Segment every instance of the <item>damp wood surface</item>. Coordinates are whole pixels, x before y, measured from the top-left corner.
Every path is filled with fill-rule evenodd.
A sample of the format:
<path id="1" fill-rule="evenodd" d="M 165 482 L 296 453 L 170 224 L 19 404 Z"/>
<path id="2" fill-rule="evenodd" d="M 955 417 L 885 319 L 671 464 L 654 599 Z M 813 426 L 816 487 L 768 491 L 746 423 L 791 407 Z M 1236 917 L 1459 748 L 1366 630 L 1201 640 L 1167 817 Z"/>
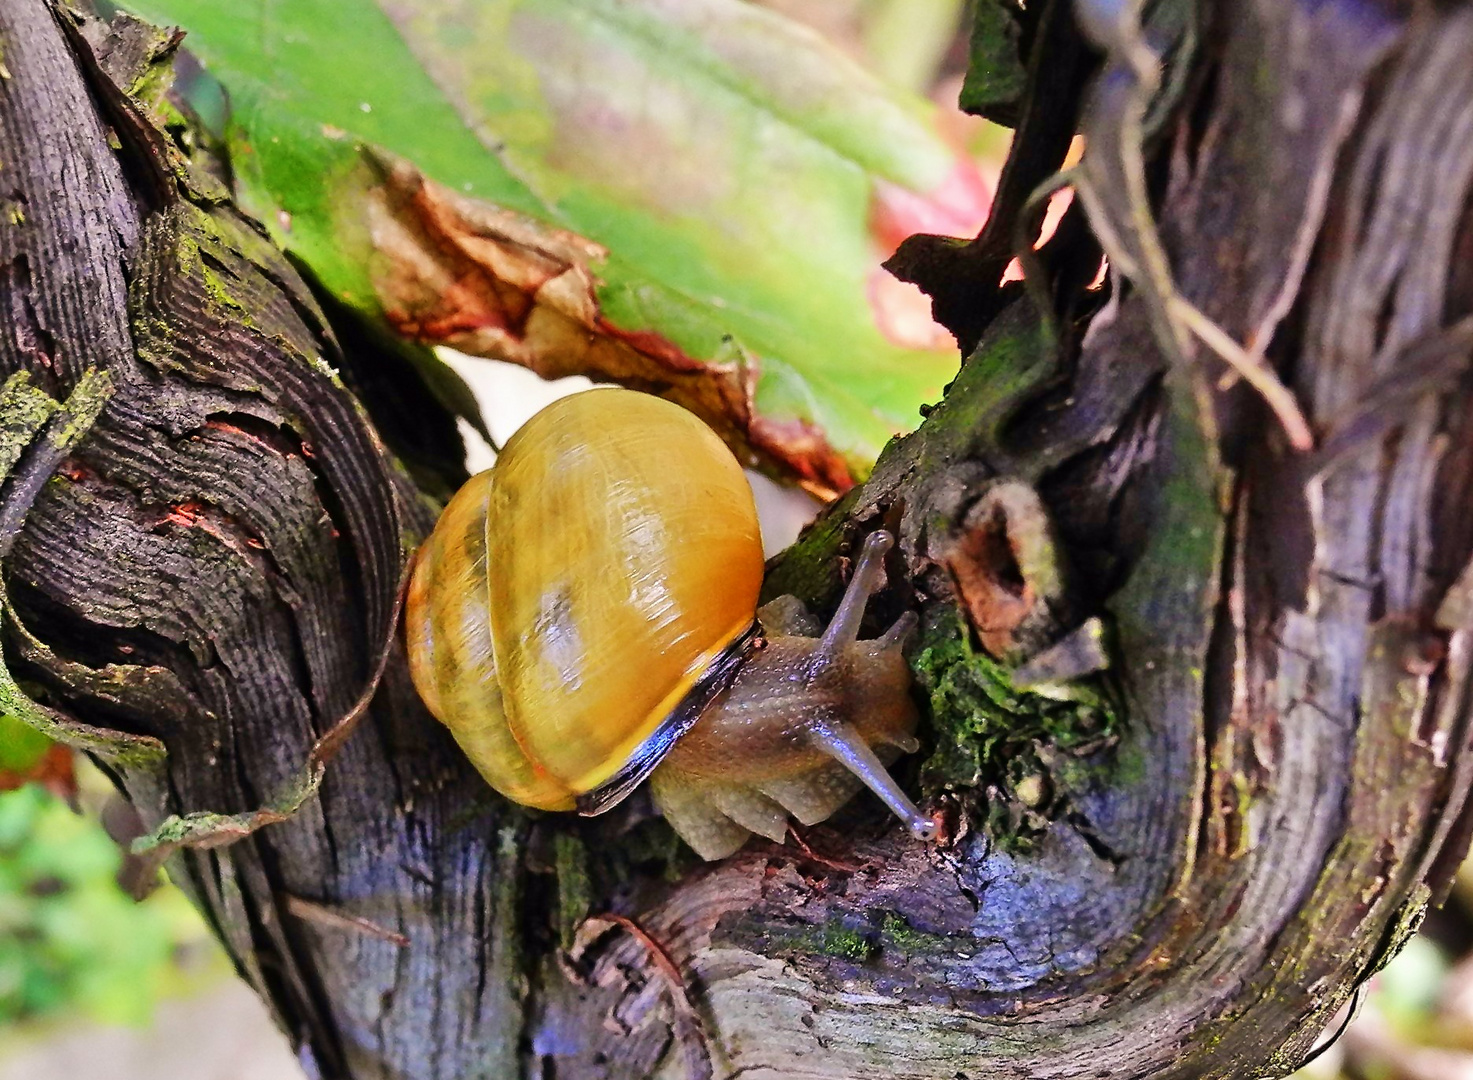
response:
<path id="1" fill-rule="evenodd" d="M 1136 221 L 1126 179 L 1143 182 L 1177 297 L 1274 370 L 1312 426 L 1315 449 L 1296 452 L 1261 396 L 1193 338 L 1181 351 L 1161 334 L 1162 293 L 1116 272 L 1109 295 L 1090 289 L 1102 251 L 1078 200 L 1038 259 L 1038 293 L 992 287 L 1010 233 L 992 225 L 975 246 L 912 244 L 911 269 L 942 282 L 968 355 L 945 399 L 768 572 L 766 590 L 831 609 L 859 538 L 882 524 L 899 535 L 875 625 L 910 607 L 923 619 L 912 663 L 931 709 L 927 747 L 903 777 L 947 823 L 942 845 L 917 845 L 866 798 L 784 847 L 754 840 L 728 861 L 701 865 L 638 800 L 598 821 L 524 813 L 492 795 L 416 699 L 397 643 L 371 708 L 290 820 L 176 855 L 170 865 L 316 1076 L 357 1080 L 688 1077 L 1240 1077 L 1290 1072 L 1341 1004 L 1401 944 L 1445 890 L 1467 846 L 1473 465 L 1473 71 L 1473 10 L 1464 4 L 1258 3 L 1153 7 L 1153 32 L 1174 45 L 1135 155 L 1130 73 L 1083 42 L 1063 3 L 1039 4 L 1033 46 L 1058 50 L 1065 94 L 1037 56 L 999 215 L 1028 218 L 1027 192 L 1061 165 L 1070 132 L 1090 124 L 1097 225 Z M 155 89 L 177 41 L 140 23 L 81 21 L 34 0 L 0 6 L 0 340 L 4 663 L 21 690 L 65 732 L 85 732 L 149 830 L 175 815 L 216 814 L 221 827 L 296 790 L 313 746 L 363 691 L 390 631 L 401 565 L 460 475 L 453 417 L 423 383 L 425 356 L 345 317 L 236 210 Z M 1023 499 L 968 517 L 1003 482 L 1036 494 L 1059 565 L 1026 571 L 1051 619 L 1007 628 L 1031 649 L 1094 617 L 1106 629 L 1108 738 L 1087 738 L 1015 694 L 1030 729 L 966 778 L 933 756 L 975 736 L 982 664 L 966 623 L 996 546 L 986 528 L 1021 552 Z M 1114 239 L 1125 256 L 1145 250 L 1128 228 Z"/>

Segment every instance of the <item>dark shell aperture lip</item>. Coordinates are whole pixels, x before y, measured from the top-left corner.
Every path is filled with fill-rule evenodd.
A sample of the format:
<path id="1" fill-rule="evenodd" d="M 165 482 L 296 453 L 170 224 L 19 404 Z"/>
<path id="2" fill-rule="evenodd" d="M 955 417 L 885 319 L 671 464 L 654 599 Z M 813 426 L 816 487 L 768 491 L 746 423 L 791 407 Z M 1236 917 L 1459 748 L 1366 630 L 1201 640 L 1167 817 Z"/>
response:
<path id="1" fill-rule="evenodd" d="M 681 736 L 691 728 L 714 699 L 729 687 L 748 656 L 760 646 L 762 630 L 755 618 L 751 625 L 720 653 L 677 706 L 665 718 L 628 761 L 601 786 L 576 797 L 576 810 L 582 816 L 595 816 L 610 810 L 629 795 L 659 764 Z"/>

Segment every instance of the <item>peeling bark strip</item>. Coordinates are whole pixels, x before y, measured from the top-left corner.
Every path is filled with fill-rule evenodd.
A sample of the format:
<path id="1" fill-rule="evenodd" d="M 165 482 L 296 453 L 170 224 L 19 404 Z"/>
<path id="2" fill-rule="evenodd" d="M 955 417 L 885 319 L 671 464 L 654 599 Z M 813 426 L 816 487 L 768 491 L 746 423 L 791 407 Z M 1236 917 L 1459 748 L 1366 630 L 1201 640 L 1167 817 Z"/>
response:
<path id="1" fill-rule="evenodd" d="M 832 602 L 849 540 L 882 521 L 901 537 L 883 621 L 910 605 L 924 618 L 915 667 L 930 699 L 935 753 L 921 775 L 951 837 L 941 849 L 911 843 L 863 799 L 797 846 L 752 845 L 722 865 L 697 867 L 637 806 L 596 821 L 526 816 L 490 795 L 415 699 L 396 648 L 370 712 L 298 814 L 225 848 L 185 853 L 173 865 L 318 1076 L 338 1078 L 677 1077 L 709 1060 L 715 1077 L 1241 1077 L 1287 1072 L 1339 1003 L 1403 941 L 1467 847 L 1473 530 L 1473 209 L 1473 9 L 1258 1 L 1218 8 L 1142 152 L 1126 128 L 1141 83 L 1107 64 L 1090 107 L 1096 225 L 1134 254 L 1153 215 L 1176 295 L 1273 367 L 1313 428 L 1316 454 L 1291 453 L 1259 396 L 1170 322 L 1166 292 L 1118 280 L 1108 305 L 1085 289 L 1098 254 L 1076 211 L 1041 256 L 1064 338 L 1014 293 L 967 274 L 979 342 L 941 406 L 769 572 L 767 591 Z M 430 516 L 332 370 L 377 401 L 427 401 L 360 327 L 332 328 L 290 266 L 198 180 L 176 145 L 116 88 L 155 74 L 171 40 L 131 22 L 67 32 L 40 0 L 0 4 L 0 329 L 6 411 L 0 422 L 0 483 L 0 522 L 21 523 L 6 561 L 5 663 L 73 733 L 111 730 L 167 749 L 112 765 L 150 827 L 170 813 L 252 811 L 282 789 L 363 685 L 391 610 L 400 554 Z M 1109 737 L 1043 732 L 1007 740 L 1008 712 L 967 681 L 999 654 L 1025 651 L 1030 681 L 1079 634 L 1111 657 Z M 113 381 L 109 405 L 37 492 L 35 436 L 91 367 Z M 1028 101 L 1014 175 L 1037 175 L 1080 113 L 1077 94 Z M 946 751 L 981 762 L 980 731 L 1008 747 L 998 776 L 932 767 Z M 1010 845 L 1001 824 L 1027 811 L 1037 835 Z M 988 640 L 974 646 L 958 600 L 989 622 Z M 594 933 L 607 911 L 643 936 Z M 1166 31 L 1182 25 L 1183 5 L 1155 5 Z M 1024 700 L 1004 666 L 996 688 Z"/>

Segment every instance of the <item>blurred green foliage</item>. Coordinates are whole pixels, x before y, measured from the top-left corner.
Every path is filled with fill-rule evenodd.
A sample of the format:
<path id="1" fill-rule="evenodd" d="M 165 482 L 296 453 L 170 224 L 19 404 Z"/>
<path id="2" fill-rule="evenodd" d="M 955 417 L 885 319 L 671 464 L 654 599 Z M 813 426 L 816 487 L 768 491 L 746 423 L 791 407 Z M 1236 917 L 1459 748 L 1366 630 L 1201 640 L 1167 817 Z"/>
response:
<path id="1" fill-rule="evenodd" d="M 203 923 L 179 891 L 163 888 L 143 902 L 134 902 L 115 882 L 122 855 L 94 818 L 76 813 L 63 802 L 34 784 L 0 795 L 0 1026 L 61 1015 L 83 1017 L 106 1023 L 148 1023 L 161 996 L 183 992 L 198 979 L 197 964 L 179 964 L 205 937 Z"/>
<path id="2" fill-rule="evenodd" d="M 48 737 L 16 718 L 0 713 L 0 773 L 23 773 L 32 768 L 53 743 Z"/>
<path id="3" fill-rule="evenodd" d="M 1409 940 L 1403 949 L 1374 980 L 1367 1005 L 1378 1011 L 1396 1030 L 1414 1041 L 1439 1010 L 1444 984 L 1450 970 L 1450 960 L 1443 948 L 1426 936 L 1418 935 Z"/>

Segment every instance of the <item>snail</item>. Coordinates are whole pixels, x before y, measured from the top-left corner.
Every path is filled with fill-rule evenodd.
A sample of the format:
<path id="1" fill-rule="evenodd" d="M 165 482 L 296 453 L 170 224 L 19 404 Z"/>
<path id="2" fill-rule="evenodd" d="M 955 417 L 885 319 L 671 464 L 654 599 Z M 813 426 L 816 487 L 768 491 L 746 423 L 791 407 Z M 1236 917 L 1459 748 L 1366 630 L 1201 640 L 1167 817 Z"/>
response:
<path id="1" fill-rule="evenodd" d="M 935 831 L 886 770 L 888 763 L 917 747 L 909 670 L 900 652 L 917 619 L 906 612 L 879 639 L 856 640 L 866 602 L 882 582 L 888 533 L 867 536 L 838 610 L 825 630 L 791 595 L 757 608 L 764 563 L 755 505 L 741 468 L 723 442 L 691 412 L 655 396 L 602 387 L 561 399 L 534 416 L 508 441 L 494 466 L 469 480 L 447 506 L 417 558 L 406 601 L 406 633 L 412 677 L 423 699 L 494 789 L 524 806 L 598 814 L 614 806 L 649 776 L 653 800 L 676 832 L 706 859 L 724 858 L 755 832 L 782 842 L 789 813 L 808 825 L 827 818 L 867 784 L 919 838 Z"/>

